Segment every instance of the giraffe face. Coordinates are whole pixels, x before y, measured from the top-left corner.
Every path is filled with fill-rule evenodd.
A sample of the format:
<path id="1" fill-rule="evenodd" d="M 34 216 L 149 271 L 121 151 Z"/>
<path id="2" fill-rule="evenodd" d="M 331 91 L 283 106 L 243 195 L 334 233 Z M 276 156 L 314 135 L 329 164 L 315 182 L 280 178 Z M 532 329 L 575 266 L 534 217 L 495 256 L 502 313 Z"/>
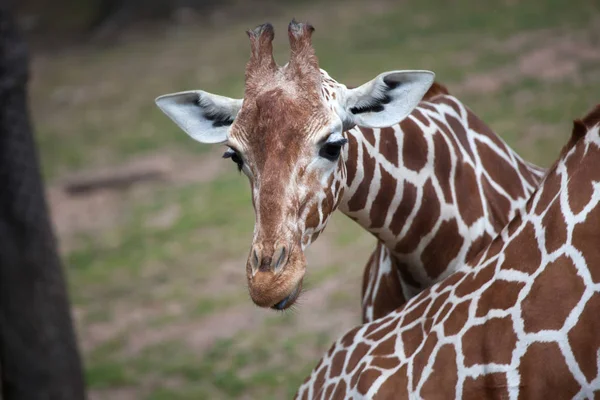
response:
<path id="1" fill-rule="evenodd" d="M 310 42 L 311 26 L 291 22 L 289 32 L 292 55 L 289 63 L 282 67 L 277 66 L 272 57 L 273 31 L 271 25 L 263 25 L 248 33 L 252 43 L 252 55 L 246 70 L 246 83 L 244 99 L 232 99 L 200 91 L 182 92 L 159 97 L 156 101 L 159 107 L 192 138 L 204 143 L 224 143 L 229 147 L 223 157 L 231 159 L 249 179 L 256 219 L 253 241 L 246 265 L 246 271 L 251 298 L 257 306 L 284 309 L 292 305 L 299 295 L 306 268 L 304 250 L 321 232 L 340 201 L 344 190 L 345 172 L 343 149 L 346 142 L 343 132 L 357 124 L 374 127 L 397 123 L 412 111 L 433 82 L 433 73 L 426 71 L 395 71 L 383 74 L 353 90 L 336 82 L 320 69 Z"/>

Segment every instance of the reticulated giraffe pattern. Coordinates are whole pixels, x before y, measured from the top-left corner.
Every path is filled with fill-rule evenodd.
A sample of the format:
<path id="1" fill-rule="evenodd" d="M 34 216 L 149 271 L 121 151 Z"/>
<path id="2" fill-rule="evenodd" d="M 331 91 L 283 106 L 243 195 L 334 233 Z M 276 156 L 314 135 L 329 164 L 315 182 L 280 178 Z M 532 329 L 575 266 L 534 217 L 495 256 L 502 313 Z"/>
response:
<path id="1" fill-rule="evenodd" d="M 369 321 L 393 310 L 425 288 L 445 277 L 489 242 L 523 204 L 537 185 L 544 171 L 524 161 L 465 106 L 442 86 L 434 83 L 434 74 L 429 71 L 388 71 L 355 88 L 336 82 L 319 65 L 312 43 L 312 26 L 292 21 L 289 26 L 290 61 L 282 66 L 277 65 L 272 55 L 273 27 L 266 23 L 248 32 L 252 54 L 246 67 L 244 99 L 233 99 L 198 90 L 167 94 L 156 99 L 160 108 L 192 138 L 204 143 L 221 143 L 229 147 L 225 153 L 249 179 L 256 221 L 246 268 L 250 297 L 258 306 L 282 309 L 290 307 L 300 295 L 306 268 L 305 250 L 325 228 L 333 212 L 338 208 L 376 236 L 378 244 L 366 267 L 363 288 L 363 320 Z"/>
<path id="2" fill-rule="evenodd" d="M 379 238 L 379 242 L 366 267 L 364 278 L 362 302 L 364 323 L 380 317 L 395 309 L 425 288 L 447 276 L 490 242 L 524 204 L 546 171 L 525 161 L 491 130 L 469 109 L 456 98 L 440 92 L 440 85 L 435 85 L 413 112 L 401 124 L 381 129 L 356 128 L 346 132 L 349 142 L 344 157 L 347 174 L 344 196 L 338 208 Z"/>
<path id="3" fill-rule="evenodd" d="M 589 399 L 598 398 L 600 388 L 600 190 L 600 105 L 581 121 L 575 121 L 571 139 L 541 185 L 523 209 L 475 259 L 441 282 L 422 292 L 397 310 L 380 319 L 353 329 L 333 345 L 298 391 L 297 399 L 436 399 L 447 398 L 480 399 L 484 398 Z"/>

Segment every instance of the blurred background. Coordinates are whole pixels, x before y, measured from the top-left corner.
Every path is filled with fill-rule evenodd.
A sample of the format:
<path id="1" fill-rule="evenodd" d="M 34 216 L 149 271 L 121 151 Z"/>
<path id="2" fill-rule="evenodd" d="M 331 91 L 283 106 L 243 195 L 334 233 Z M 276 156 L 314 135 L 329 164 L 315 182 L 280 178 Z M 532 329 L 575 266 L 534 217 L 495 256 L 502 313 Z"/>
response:
<path id="1" fill-rule="evenodd" d="M 312 22 L 316 29 L 313 39 L 322 68 L 346 85 L 358 85 L 389 69 L 429 69 L 526 159 L 549 167 L 568 137 L 573 119 L 582 116 L 600 101 L 600 4 L 594 0 L 501 0 L 490 2 L 475 0 L 340 0 L 336 1 L 214 0 L 24 0 L 19 3 L 19 21 L 28 38 L 32 55 L 30 99 L 54 224 L 58 233 L 92 399 L 288 399 L 336 337 L 359 322 L 361 275 L 375 240 L 340 213 L 308 252 L 307 290 L 295 310 L 281 313 L 256 308 L 247 295 L 244 267 L 254 224 L 248 181 L 229 160 L 220 160 L 223 147 L 201 145 L 187 137 L 154 105 L 155 96 L 180 90 L 199 89 L 241 98 L 249 44 L 244 31 L 268 20 L 276 26 L 275 57 L 283 65 L 289 53 L 286 29 L 291 18 Z"/>

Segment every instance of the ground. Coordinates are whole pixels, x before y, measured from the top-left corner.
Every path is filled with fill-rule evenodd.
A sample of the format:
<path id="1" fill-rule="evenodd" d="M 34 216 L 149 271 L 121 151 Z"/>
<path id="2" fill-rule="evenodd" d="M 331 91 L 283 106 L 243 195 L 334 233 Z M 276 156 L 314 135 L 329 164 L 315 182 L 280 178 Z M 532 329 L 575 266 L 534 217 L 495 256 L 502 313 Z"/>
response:
<path id="1" fill-rule="evenodd" d="M 92 399 L 118 399 L 289 398 L 335 337 L 359 322 L 361 275 L 375 240 L 342 215 L 338 215 L 308 252 L 307 290 L 294 310 L 282 313 L 255 308 L 246 292 L 244 267 L 254 222 L 248 183 L 229 160 L 220 159 L 223 147 L 199 145 L 191 140 L 158 110 L 153 101 L 158 94 L 197 88 L 241 98 L 243 91 L 243 71 L 250 50 L 244 30 L 270 19 L 276 28 L 276 59 L 283 65 L 289 53 L 285 29 L 290 19 L 309 20 L 316 27 L 314 41 L 321 65 L 335 78 L 349 85 L 361 84 L 383 71 L 395 69 L 428 69 L 528 160 L 548 167 L 567 139 L 573 118 L 581 117 L 600 100 L 600 11 L 594 1 L 545 0 L 539 1 L 502 0 L 490 6 L 476 0 L 440 0 L 370 1 L 318 2 L 305 1 L 267 12 L 257 10 L 242 22 L 222 16 L 200 27 L 191 22 L 129 35 L 115 46 L 74 47 L 57 52 L 35 50 L 32 69 L 31 103 L 53 217 L 63 254 Z M 63 187 L 76 176 L 133 168 L 140 165 L 157 168 L 160 177 L 128 187 L 68 195 Z"/>

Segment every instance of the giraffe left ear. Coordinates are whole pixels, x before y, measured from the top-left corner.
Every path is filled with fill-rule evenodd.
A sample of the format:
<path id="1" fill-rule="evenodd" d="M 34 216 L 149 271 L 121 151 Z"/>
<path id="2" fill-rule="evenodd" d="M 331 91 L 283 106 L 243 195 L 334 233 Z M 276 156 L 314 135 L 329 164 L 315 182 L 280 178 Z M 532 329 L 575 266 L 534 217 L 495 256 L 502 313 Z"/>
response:
<path id="1" fill-rule="evenodd" d="M 398 123 L 408 116 L 414 109 L 434 82 L 435 74 L 430 71 L 413 70 L 415 71 L 394 71 L 382 73 L 372 80 L 356 88 L 346 90 L 343 107 L 346 114 L 342 116 L 345 130 L 354 125 L 373 128 L 380 128 L 390 126 Z"/>

